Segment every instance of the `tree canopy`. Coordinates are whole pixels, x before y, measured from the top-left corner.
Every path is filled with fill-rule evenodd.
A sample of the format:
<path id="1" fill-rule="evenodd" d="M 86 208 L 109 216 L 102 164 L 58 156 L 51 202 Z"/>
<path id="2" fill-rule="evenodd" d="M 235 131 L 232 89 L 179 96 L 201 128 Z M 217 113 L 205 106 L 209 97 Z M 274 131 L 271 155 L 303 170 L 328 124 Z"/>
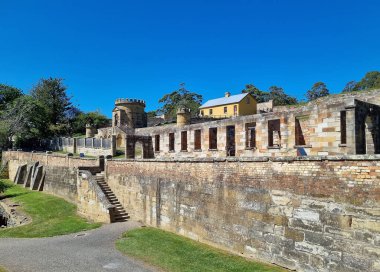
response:
<path id="1" fill-rule="evenodd" d="M 242 93 L 250 93 L 255 99 L 258 103 L 266 102 L 270 100 L 273 100 L 273 104 L 276 106 L 286 105 L 297 104 L 298 102 L 296 98 L 289 95 L 285 93 L 283 87 L 273 86 L 270 87 L 268 92 L 258 89 L 255 85 L 251 84 L 247 84 L 243 90 L 242 89 Z"/>
<path id="2" fill-rule="evenodd" d="M 73 133 L 77 134 L 80 133 L 85 133 L 85 127 L 88 123 L 89 124 L 96 128 L 100 128 L 105 127 L 109 125 L 109 121 L 107 117 L 99 112 L 100 111 L 93 111 L 95 112 L 90 112 L 86 113 L 80 112 L 76 118 L 74 119 L 72 127 L 73 127 Z"/>
<path id="3" fill-rule="evenodd" d="M 329 95 L 329 91 L 327 88 L 326 84 L 322 82 L 318 82 L 314 84 L 311 89 L 307 91 L 306 98 L 307 96 L 308 101 L 312 101 L 318 98 L 323 97 Z"/>
<path id="4" fill-rule="evenodd" d="M 192 92 L 186 89 L 184 83 L 181 83 L 179 89 L 172 92 L 163 96 L 159 101 L 162 105 L 158 112 L 165 114 L 165 118 L 170 119 L 175 118 L 177 109 L 183 107 L 190 108 L 192 115 L 196 115 L 200 106 L 202 102 L 202 95 Z"/>
<path id="5" fill-rule="evenodd" d="M 23 95 L 22 91 L 14 87 L 8 85 L 2 84 L 0 84 L 0 111 L 4 110 L 7 104 L 11 103 L 11 102 L 20 97 Z"/>

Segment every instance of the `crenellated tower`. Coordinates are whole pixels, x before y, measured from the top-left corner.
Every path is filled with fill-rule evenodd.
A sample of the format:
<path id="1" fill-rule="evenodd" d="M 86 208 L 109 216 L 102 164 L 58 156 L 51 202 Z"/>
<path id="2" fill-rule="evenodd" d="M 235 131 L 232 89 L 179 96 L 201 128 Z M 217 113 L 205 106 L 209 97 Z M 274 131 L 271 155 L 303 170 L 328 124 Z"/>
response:
<path id="1" fill-rule="evenodd" d="M 145 112 L 145 101 L 136 99 L 122 99 L 120 98 L 115 101 L 115 107 L 113 111 L 112 118 L 112 127 L 120 127 L 139 128 L 147 126 L 147 116 Z"/>

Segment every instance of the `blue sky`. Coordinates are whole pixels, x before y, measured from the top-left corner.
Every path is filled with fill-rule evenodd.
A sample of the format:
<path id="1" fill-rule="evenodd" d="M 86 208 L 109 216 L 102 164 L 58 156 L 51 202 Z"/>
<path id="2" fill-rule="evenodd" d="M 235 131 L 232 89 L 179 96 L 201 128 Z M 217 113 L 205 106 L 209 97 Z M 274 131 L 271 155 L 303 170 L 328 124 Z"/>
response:
<path id="1" fill-rule="evenodd" d="M 202 94 L 205 100 L 222 96 L 224 92 L 239 93 L 247 83 L 252 83 L 264 91 L 273 85 L 282 86 L 287 93 L 302 98 L 307 90 L 317 81 L 324 81 L 332 93 L 338 93 L 349 80 L 360 80 L 367 71 L 380 70 L 380 0 L 314 1 L 279 0 L 183 1 L 103 1 L 71 0 L 39 1 L 0 0 L 0 82 L 16 86 L 28 92 L 39 79 L 50 76 L 64 78 L 74 102 L 84 111 L 99 110 L 109 116 L 116 98 L 123 97 L 143 99 L 147 101 L 147 111 L 159 107 L 158 101 L 163 95 L 176 89 L 180 83 L 185 82 L 188 89 Z"/>

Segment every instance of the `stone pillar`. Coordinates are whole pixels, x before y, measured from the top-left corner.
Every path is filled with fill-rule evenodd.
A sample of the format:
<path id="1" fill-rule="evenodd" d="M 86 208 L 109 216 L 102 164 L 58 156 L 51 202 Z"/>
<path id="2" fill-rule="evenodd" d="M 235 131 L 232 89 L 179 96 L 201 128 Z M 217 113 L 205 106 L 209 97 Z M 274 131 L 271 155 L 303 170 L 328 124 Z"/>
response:
<path id="1" fill-rule="evenodd" d="M 125 152 L 127 160 L 128 159 L 134 159 L 135 157 L 135 143 L 134 139 L 132 135 L 127 135 L 126 138 L 126 147 Z"/>
<path id="2" fill-rule="evenodd" d="M 355 126 L 355 119 L 356 121 L 355 115 L 355 111 L 356 107 L 354 105 L 352 106 L 346 107 L 346 127 L 347 147 L 347 154 L 356 154 L 356 142 L 355 137 L 356 137 L 355 133 L 356 129 Z"/>
<path id="3" fill-rule="evenodd" d="M 117 149 L 116 142 L 116 135 L 112 135 L 111 138 L 111 152 L 112 156 L 115 156 L 116 154 L 116 147 Z"/>
<path id="4" fill-rule="evenodd" d="M 73 153 L 76 154 L 77 152 L 77 138 L 73 138 Z"/>

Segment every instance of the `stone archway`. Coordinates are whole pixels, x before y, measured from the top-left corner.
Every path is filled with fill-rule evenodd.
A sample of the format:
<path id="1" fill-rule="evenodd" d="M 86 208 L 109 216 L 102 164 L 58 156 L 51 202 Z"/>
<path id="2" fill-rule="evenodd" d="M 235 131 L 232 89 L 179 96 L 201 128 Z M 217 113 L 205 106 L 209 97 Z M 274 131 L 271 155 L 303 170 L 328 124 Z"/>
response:
<path id="1" fill-rule="evenodd" d="M 126 135 L 126 158 L 134 159 L 135 158 L 154 158 L 153 146 L 152 142 L 152 138 L 153 137 L 149 136 L 148 136 Z M 136 149 L 137 146 L 137 151 Z M 138 150 L 140 149 L 141 151 Z"/>

